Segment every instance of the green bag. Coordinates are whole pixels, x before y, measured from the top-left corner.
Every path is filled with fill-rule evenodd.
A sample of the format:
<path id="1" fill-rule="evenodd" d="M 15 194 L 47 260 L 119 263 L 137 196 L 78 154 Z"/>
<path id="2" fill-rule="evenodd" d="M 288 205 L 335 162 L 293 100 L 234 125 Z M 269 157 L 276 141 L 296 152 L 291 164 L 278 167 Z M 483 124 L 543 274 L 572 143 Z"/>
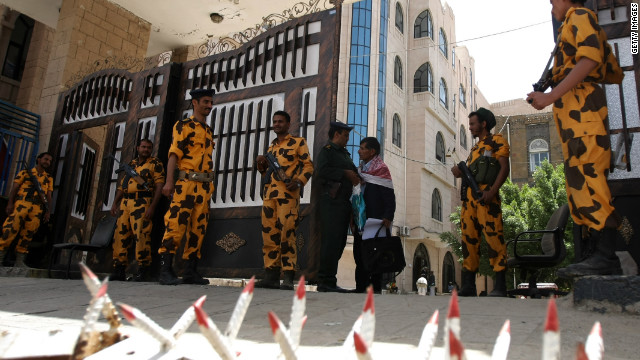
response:
<path id="1" fill-rule="evenodd" d="M 501 167 L 499 162 L 496 158 L 489 156 L 481 156 L 468 166 L 477 184 L 484 184 L 493 185 L 497 177 Z"/>

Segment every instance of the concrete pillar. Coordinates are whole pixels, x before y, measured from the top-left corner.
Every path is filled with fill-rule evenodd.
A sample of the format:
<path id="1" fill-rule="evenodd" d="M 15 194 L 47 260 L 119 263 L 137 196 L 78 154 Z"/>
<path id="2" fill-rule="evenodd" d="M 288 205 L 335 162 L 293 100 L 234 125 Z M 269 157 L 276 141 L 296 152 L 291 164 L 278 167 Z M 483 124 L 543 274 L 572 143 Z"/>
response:
<path id="1" fill-rule="evenodd" d="M 55 35 L 55 30 L 39 22 L 35 22 L 24 70 L 16 102 L 17 106 L 38 114 L 40 110 L 40 100 L 42 95 L 43 83 L 43 79 L 47 70 L 49 58 Z"/>
<path id="2" fill-rule="evenodd" d="M 42 119 L 40 139 L 40 149 L 48 149 L 59 94 L 68 89 L 85 76 L 99 70 L 120 67 L 124 64 L 133 71 L 137 71 L 136 64 L 142 69 L 150 35 L 150 23 L 138 17 L 126 10 L 106 0 L 63 0 L 44 79 L 39 108 Z"/>

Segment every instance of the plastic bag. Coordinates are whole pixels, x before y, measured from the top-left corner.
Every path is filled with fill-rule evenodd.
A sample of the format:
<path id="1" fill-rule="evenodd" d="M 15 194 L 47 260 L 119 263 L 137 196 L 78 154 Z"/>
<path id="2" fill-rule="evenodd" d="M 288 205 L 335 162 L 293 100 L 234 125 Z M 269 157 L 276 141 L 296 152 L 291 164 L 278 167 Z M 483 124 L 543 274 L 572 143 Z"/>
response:
<path id="1" fill-rule="evenodd" d="M 359 184 L 354 186 L 351 198 L 353 213 L 354 223 L 356 227 L 359 234 L 362 234 L 363 229 L 367 219 L 366 214 L 365 204 L 361 190 L 361 185 Z"/>

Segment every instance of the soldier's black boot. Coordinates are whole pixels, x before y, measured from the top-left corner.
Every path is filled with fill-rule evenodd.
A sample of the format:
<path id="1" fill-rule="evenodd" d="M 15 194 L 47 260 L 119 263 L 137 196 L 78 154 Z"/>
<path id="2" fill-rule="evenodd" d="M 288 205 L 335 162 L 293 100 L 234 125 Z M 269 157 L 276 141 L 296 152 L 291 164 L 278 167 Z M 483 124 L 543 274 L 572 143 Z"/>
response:
<path id="1" fill-rule="evenodd" d="M 27 254 L 25 253 L 18 253 L 17 251 L 16 255 L 16 259 L 15 262 L 14 267 L 23 268 L 28 268 L 30 267 L 26 265 L 24 261 L 26 257 Z"/>
<path id="2" fill-rule="evenodd" d="M 177 285 L 183 282 L 175 274 L 172 267 L 173 258 L 173 254 L 168 253 L 160 254 L 161 264 L 161 268 L 159 278 L 159 283 L 162 285 Z"/>
<path id="3" fill-rule="evenodd" d="M 6 256 L 6 251 L 4 250 L 0 250 L 0 266 L 4 266 L 3 263 L 4 265 L 4 260 Z"/>
<path id="4" fill-rule="evenodd" d="M 506 284 L 506 270 L 501 271 L 496 273 L 494 289 L 490 292 L 488 296 L 493 297 L 506 297 L 507 295 Z"/>
<path id="5" fill-rule="evenodd" d="M 265 269 L 265 277 L 257 282 L 255 283 L 255 287 L 259 288 L 263 288 L 278 289 L 280 288 L 280 280 L 279 282 L 280 274 L 280 268 L 274 268 L 270 269 Z"/>
<path id="6" fill-rule="evenodd" d="M 278 287 L 282 290 L 293 290 L 294 288 L 293 280 L 294 280 L 295 271 L 293 270 L 285 270 L 284 273 L 283 283 Z"/>
<path id="7" fill-rule="evenodd" d="M 458 292 L 458 296 L 467 297 L 473 297 L 477 296 L 476 281 L 476 272 L 469 271 L 463 268 L 461 276 L 462 284 L 460 291 Z"/>
<path id="8" fill-rule="evenodd" d="M 592 240 L 595 240 L 596 248 L 595 252 L 584 260 L 578 263 L 572 264 L 557 271 L 557 276 L 565 279 L 569 278 L 593 275 L 621 275 L 622 271 L 619 259 L 615 253 L 615 249 L 617 230 L 612 228 L 605 228 L 600 231 L 589 230 L 589 233 Z"/>
<path id="9" fill-rule="evenodd" d="M 136 273 L 133 277 L 133 281 L 138 282 L 142 282 L 147 281 L 148 277 L 149 270 L 149 266 L 147 265 L 138 265 L 138 268 Z"/>
<path id="10" fill-rule="evenodd" d="M 202 277 L 197 271 L 197 257 L 190 258 L 187 263 L 187 266 L 183 275 L 183 283 L 186 284 L 210 285 L 210 283 L 208 279 Z"/>
<path id="11" fill-rule="evenodd" d="M 109 277 L 109 281 L 126 281 L 126 276 L 125 272 L 126 266 L 124 263 L 119 263 L 121 262 L 114 261 L 113 265 L 113 269 L 112 272 Z"/>

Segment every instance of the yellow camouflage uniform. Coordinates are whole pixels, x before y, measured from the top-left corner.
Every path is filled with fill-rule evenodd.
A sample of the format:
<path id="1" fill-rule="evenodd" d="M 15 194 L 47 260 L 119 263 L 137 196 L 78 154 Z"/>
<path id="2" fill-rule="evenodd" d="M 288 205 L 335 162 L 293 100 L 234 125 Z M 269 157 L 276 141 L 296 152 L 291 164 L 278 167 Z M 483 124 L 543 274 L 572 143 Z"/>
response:
<path id="1" fill-rule="evenodd" d="M 503 236 L 503 223 L 500 197 L 498 193 L 488 204 L 482 205 L 472 195 L 472 190 L 469 186 L 467 190 L 467 200 L 463 202 L 461 216 L 463 263 L 463 267 L 472 272 L 477 272 L 479 265 L 479 259 L 478 252 L 481 239 L 480 231 L 481 229 L 489 247 L 490 263 L 496 273 L 506 268 L 506 248 Z M 482 155 L 490 156 L 495 158 L 508 157 L 510 152 L 508 142 L 499 134 L 489 134 L 485 139 L 480 141 L 473 147 L 467 160 L 467 167 Z M 489 190 L 490 184 L 478 184 L 481 191 Z"/>
<path id="2" fill-rule="evenodd" d="M 584 8 L 570 8 L 560 29 L 559 44 L 552 71 L 554 84 L 560 83 L 582 58 L 592 59 L 598 64 L 581 83 L 566 93 L 554 103 L 553 110 L 555 121 L 562 144 L 568 201 L 574 222 L 599 231 L 605 226 L 614 228 L 618 227 L 618 219 L 611 202 L 611 196 L 607 181 L 611 155 L 610 142 L 606 127 L 608 112 L 604 90 L 595 83 L 620 83 L 624 75 L 607 41 L 605 31 L 598 25 L 596 16 L 591 10 Z"/>
<path id="3" fill-rule="evenodd" d="M 274 172 L 271 176 L 271 181 L 264 186 L 263 191 L 262 224 L 263 254 L 265 269 L 283 268 L 282 270 L 295 270 L 297 259 L 296 234 L 295 234 L 299 208 L 300 188 L 290 191 L 286 189 L 286 185 Z M 293 181 L 299 180 L 304 186 L 313 174 L 313 166 L 305 139 L 300 137 L 294 137 L 288 134 L 281 144 L 276 137 L 270 145 L 268 152 L 274 155 L 280 165 L 284 169 L 287 176 Z"/>
<path id="4" fill-rule="evenodd" d="M 192 256 L 201 257 L 200 251 L 203 239 L 207 228 L 209 216 L 209 205 L 214 186 L 212 182 L 202 182 L 184 179 L 177 179 L 175 188 L 169 209 L 165 215 L 165 223 L 166 229 L 159 254 L 168 253 L 175 254 L 177 248 L 181 243 L 183 237 L 187 232 L 187 240 L 183 254 L 183 259 L 188 259 Z M 177 156 L 177 169 L 186 172 L 209 173 L 213 171 L 212 153 L 214 149 L 213 132 L 209 126 L 198 122 L 193 116 L 176 123 L 174 127 L 169 155 L 173 154 Z"/>
<path id="5" fill-rule="evenodd" d="M 20 240 L 16 246 L 16 253 L 28 253 L 28 247 L 40 224 L 44 209 L 39 195 L 31 180 L 29 172 L 35 175 L 45 195 L 53 190 L 53 180 L 45 171 L 40 175 L 34 167 L 28 172 L 25 170 L 20 171 L 16 177 L 13 186 L 19 187 L 14 204 L 14 210 L 6 219 L 3 225 L 2 232 L 2 238 L 0 241 L 0 250 L 4 250 L 11 245 L 18 235 Z"/>
<path id="6" fill-rule="evenodd" d="M 151 263 L 151 239 L 152 221 L 143 218 L 152 201 L 154 194 L 155 185 L 165 183 L 165 172 L 163 164 L 156 157 L 150 157 L 143 163 L 139 163 L 139 159 L 132 160 L 129 164 L 145 182 L 150 190 L 146 190 L 144 186 L 137 183 L 133 178 L 126 176 L 122 179 L 120 185 L 123 192 L 123 199 L 120 205 L 121 214 L 117 221 L 113 249 L 113 258 L 117 263 L 124 264 L 128 263 L 128 250 L 136 239 L 136 259 L 139 265 L 148 267 Z M 123 183 L 128 178 L 127 184 Z"/>

